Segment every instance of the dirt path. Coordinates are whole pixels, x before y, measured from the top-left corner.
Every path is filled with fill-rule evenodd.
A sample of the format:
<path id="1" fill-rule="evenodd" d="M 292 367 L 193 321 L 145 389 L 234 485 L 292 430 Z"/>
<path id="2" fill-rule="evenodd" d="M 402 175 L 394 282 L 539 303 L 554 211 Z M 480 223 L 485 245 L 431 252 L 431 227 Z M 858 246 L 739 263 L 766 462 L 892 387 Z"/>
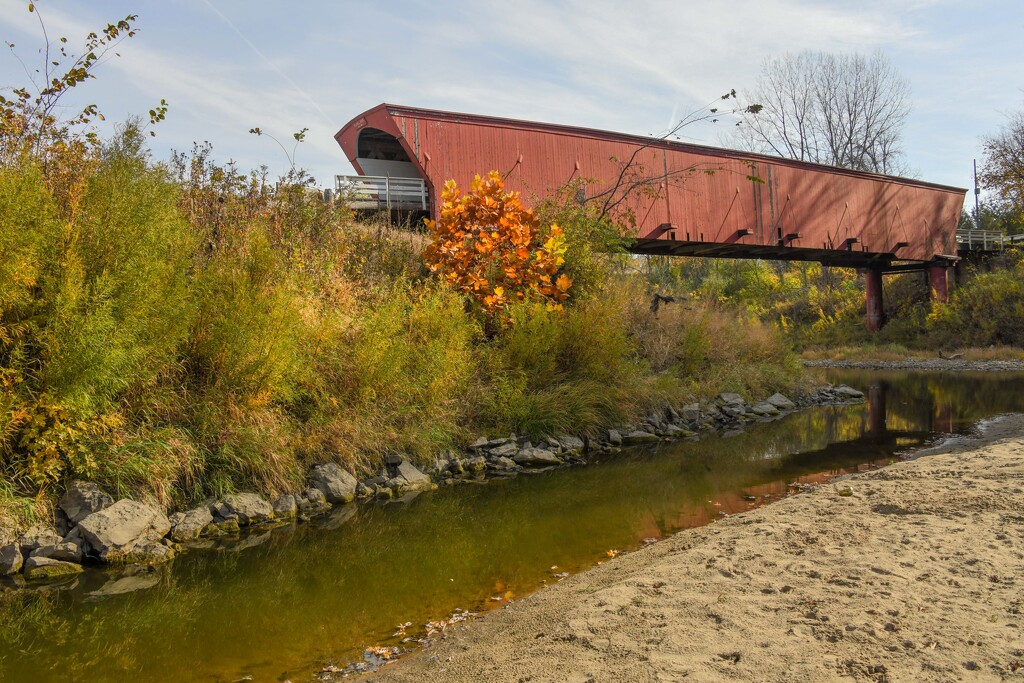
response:
<path id="1" fill-rule="evenodd" d="M 466 627 L 447 632 L 446 639 L 367 678 L 374 681 L 825 681 L 837 680 L 884 681 L 1024 680 L 1024 441 L 1024 420 L 1017 416 L 994 424 L 985 440 L 1014 437 L 990 443 L 968 442 L 881 470 L 862 474 L 690 531 L 569 578 Z"/>

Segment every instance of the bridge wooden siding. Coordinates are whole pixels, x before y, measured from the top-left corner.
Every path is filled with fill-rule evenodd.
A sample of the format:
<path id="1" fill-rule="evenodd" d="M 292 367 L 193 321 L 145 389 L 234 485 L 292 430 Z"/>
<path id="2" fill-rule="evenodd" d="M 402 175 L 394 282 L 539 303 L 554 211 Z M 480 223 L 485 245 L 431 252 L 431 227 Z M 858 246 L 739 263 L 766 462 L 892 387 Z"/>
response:
<path id="1" fill-rule="evenodd" d="M 443 183 L 452 178 L 465 189 L 474 175 L 496 170 L 505 175 L 507 186 L 529 196 L 545 197 L 574 179 L 594 179 L 585 190 L 590 198 L 613 187 L 624 163 L 632 158 L 634 174 L 649 181 L 650 193 L 635 192 L 625 204 L 637 220 L 636 253 L 819 261 L 826 264 L 868 269 L 868 327 L 881 327 L 881 298 L 881 273 L 929 269 L 936 293 L 945 294 L 945 268 L 956 259 L 956 229 L 966 190 L 917 180 L 880 175 L 737 151 L 585 128 L 382 104 L 354 118 L 334 136 L 360 175 L 381 175 L 373 170 L 385 167 L 407 177 L 420 177 L 427 183 L 432 213 L 437 213 Z"/>

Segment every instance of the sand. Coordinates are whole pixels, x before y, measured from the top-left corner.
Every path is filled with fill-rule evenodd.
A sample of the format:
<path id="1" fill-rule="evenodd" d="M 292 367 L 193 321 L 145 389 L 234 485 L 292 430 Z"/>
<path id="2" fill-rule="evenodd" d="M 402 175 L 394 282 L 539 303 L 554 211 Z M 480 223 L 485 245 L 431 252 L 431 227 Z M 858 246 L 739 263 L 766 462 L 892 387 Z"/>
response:
<path id="1" fill-rule="evenodd" d="M 991 423 L 984 437 L 963 440 L 881 470 L 855 475 L 673 537 L 569 578 L 470 624 L 450 630 L 434 646 L 389 665 L 366 679 L 376 681 L 885 681 L 1024 680 L 1024 418 L 1016 416 Z"/>

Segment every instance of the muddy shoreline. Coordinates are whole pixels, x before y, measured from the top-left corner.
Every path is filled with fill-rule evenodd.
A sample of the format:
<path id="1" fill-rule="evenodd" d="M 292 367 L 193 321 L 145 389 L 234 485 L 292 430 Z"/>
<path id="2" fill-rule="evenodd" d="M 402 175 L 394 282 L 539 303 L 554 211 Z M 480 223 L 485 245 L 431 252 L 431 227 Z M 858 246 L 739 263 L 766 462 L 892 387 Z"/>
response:
<path id="1" fill-rule="evenodd" d="M 1024 676 L 1024 472 L 1024 416 L 1014 415 L 987 421 L 978 435 L 955 438 L 885 469 L 850 476 L 808 492 L 695 529 L 571 577 L 469 625 L 451 629 L 430 648 L 386 666 L 367 680 L 628 681 L 689 680 L 893 681 L 1014 680 Z"/>

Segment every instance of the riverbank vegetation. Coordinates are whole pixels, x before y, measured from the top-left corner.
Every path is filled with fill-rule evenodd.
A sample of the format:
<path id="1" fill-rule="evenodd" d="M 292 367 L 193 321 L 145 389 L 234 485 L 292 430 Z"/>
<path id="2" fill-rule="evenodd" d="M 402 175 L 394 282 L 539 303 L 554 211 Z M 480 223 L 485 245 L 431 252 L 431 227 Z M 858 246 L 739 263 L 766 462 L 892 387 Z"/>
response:
<path id="1" fill-rule="evenodd" d="M 777 326 L 795 349 L 814 355 L 841 347 L 860 347 L 870 353 L 954 352 L 975 347 L 1012 354 L 1024 346 L 1024 257 L 1019 250 L 1008 249 L 982 265 L 966 263 L 959 268 L 958 283 L 951 283 L 948 303 L 933 302 L 924 272 L 887 276 L 883 280 L 883 296 L 888 322 L 878 333 L 868 332 L 864 324 L 864 278 L 851 269 L 828 268 L 815 263 L 790 263 L 766 261 L 666 260 L 655 262 L 653 279 L 664 285 L 693 291 L 696 297 L 744 309 L 767 325 Z"/>
<path id="2" fill-rule="evenodd" d="M 693 297 L 651 309 L 656 289 L 642 263 L 621 253 L 597 254 L 593 240 L 607 238 L 582 209 L 553 204 L 542 207 L 538 225 L 549 232 L 556 214 L 564 227 L 564 269 L 577 284 L 561 310 L 528 297 L 508 304 L 505 321 L 497 327 L 462 293 L 431 273 L 421 259 L 424 237 L 355 217 L 342 202 L 324 202 L 301 171 L 279 181 L 216 163 L 208 146 L 162 161 L 151 159 L 140 122 L 131 122 L 105 143 L 24 148 L 6 156 L 0 175 L 0 420 L 0 526 L 11 530 L 46 510 L 70 478 L 89 478 L 115 494 L 149 498 L 171 507 L 240 488 L 272 493 L 298 489 L 311 463 L 334 459 L 357 471 L 375 471 L 386 453 L 403 452 L 422 463 L 479 435 L 585 433 L 634 419 L 665 403 L 680 404 L 727 389 L 757 395 L 792 385 L 800 372 L 778 332 L 742 309 Z"/>

